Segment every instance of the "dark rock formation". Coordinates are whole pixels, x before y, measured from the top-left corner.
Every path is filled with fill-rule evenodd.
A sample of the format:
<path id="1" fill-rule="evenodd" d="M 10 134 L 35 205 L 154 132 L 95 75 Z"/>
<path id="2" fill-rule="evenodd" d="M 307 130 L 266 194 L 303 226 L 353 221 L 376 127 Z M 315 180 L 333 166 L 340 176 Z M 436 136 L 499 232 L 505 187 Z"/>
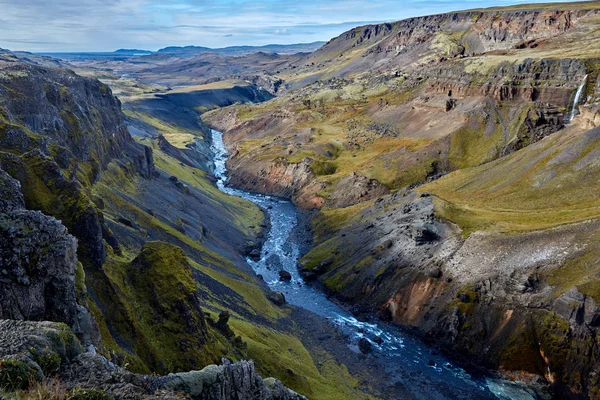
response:
<path id="1" fill-rule="evenodd" d="M 66 228 L 53 218 L 46 216 L 39 212 L 22 210 L 0 215 L 0 317 L 6 319 L 47 320 L 64 322 L 71 326 L 76 322 L 77 304 L 75 297 L 75 273 L 77 269 L 77 259 L 76 255 L 77 243 L 74 237 L 68 234 Z"/>
<path id="2" fill-rule="evenodd" d="M 0 184 L 3 190 L 0 202 L 0 318 L 9 319 L 64 322 L 75 330 L 86 343 L 98 341 L 97 329 L 86 309 L 77 302 L 75 291 L 75 279 L 77 268 L 77 241 L 60 222 L 39 212 L 25 210 L 19 183 L 0 169 Z"/>
<path id="3" fill-rule="evenodd" d="M 0 354 L 0 359 L 6 359 L 10 358 L 17 359 L 28 362 L 36 363 L 40 354 L 56 354 L 61 362 L 66 364 L 84 351 L 78 340 L 70 329 L 65 325 L 61 323 L 45 321 L 37 322 L 31 321 L 9 320 L 0 320 Z M 41 372 L 41 368 L 37 367 Z"/>
<path id="4" fill-rule="evenodd" d="M 25 207 L 24 199 L 21 190 L 21 186 L 19 182 L 11 177 L 4 171 L 0 169 L 0 187 L 2 190 L 0 193 L 0 213 L 5 213 L 24 209 Z"/>
<path id="5" fill-rule="evenodd" d="M 3 72 L 0 76 L 0 106 L 3 110 L 1 121 L 3 137 L 3 147 L 7 143 L 28 147 L 26 142 L 40 144 L 58 146 L 63 153 L 62 158 L 73 158 L 86 162 L 93 160 L 101 169 L 105 168 L 111 160 L 126 155 L 142 175 L 150 177 L 153 173 L 153 164 L 151 150 L 134 142 L 129 134 L 121 112 L 119 100 L 113 95 L 109 87 L 94 79 L 80 77 L 72 71 L 59 68 L 46 68 L 23 62 L 3 63 L 0 66 Z M 31 137 L 26 130 L 41 134 L 42 138 Z"/>

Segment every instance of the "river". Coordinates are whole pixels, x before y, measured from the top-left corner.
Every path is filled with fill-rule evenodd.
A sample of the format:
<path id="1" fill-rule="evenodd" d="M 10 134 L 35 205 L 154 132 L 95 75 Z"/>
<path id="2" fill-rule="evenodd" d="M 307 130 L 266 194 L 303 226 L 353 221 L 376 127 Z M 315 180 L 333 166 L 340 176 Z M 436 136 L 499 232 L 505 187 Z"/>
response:
<path id="1" fill-rule="evenodd" d="M 298 213 L 293 203 L 287 200 L 271 196 L 247 192 L 228 186 L 226 162 L 228 158 L 228 152 L 224 144 L 222 132 L 212 130 L 212 149 L 215 155 L 215 173 L 218 188 L 225 193 L 244 198 L 258 205 L 269 215 L 271 226 L 258 261 L 247 260 L 257 274 L 261 275 L 272 290 L 281 291 L 290 304 L 307 309 L 335 324 L 348 336 L 348 345 L 354 352 L 359 352 L 358 343 L 362 337 L 370 341 L 373 351 L 372 357 L 378 357 L 388 373 L 408 388 L 422 388 L 411 394 L 423 399 L 490 399 L 513 400 L 535 400 L 540 398 L 533 390 L 522 385 L 480 374 L 467 371 L 432 347 L 392 325 L 362 322 L 353 317 L 350 313 L 327 298 L 322 292 L 304 283 L 297 269 L 298 262 L 301 256 L 301 246 L 293 232 L 298 222 Z M 280 282 L 278 273 L 282 269 L 292 274 L 292 282 Z"/>

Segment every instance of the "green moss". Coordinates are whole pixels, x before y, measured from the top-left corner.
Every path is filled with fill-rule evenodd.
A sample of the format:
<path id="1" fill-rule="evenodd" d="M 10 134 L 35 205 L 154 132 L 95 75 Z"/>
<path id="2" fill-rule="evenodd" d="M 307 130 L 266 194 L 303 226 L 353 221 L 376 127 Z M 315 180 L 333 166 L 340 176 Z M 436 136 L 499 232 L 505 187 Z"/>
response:
<path id="1" fill-rule="evenodd" d="M 121 266 L 125 269 L 124 275 L 126 292 L 131 308 L 131 314 L 139 326 L 136 332 L 144 334 L 144 339 L 134 345 L 139 355 L 157 371 L 170 372 L 196 368 L 214 361 L 216 357 L 207 354 L 208 336 L 205 319 L 196 297 L 196 284 L 192 276 L 192 270 L 182 249 L 171 244 L 159 242 L 150 242 L 145 245 L 141 253 L 131 264 Z"/>
<path id="2" fill-rule="evenodd" d="M 130 118 L 135 119 L 142 123 L 150 126 L 159 132 L 174 146 L 178 148 L 185 149 L 187 144 L 191 144 L 198 138 L 203 138 L 203 133 L 199 130 L 191 129 L 170 123 L 166 121 L 153 116 L 138 109 L 134 103 L 129 103 L 128 107 L 123 110 L 125 114 Z"/>
<path id="3" fill-rule="evenodd" d="M 156 143 L 148 143 L 153 148 L 154 154 L 154 159 L 156 167 L 166 172 L 167 174 L 178 177 L 179 180 L 191 187 L 194 187 L 202 191 L 209 199 L 223 208 L 226 214 L 226 218 L 235 222 L 238 227 L 246 234 L 250 236 L 258 235 L 264 216 L 262 212 L 255 204 L 236 196 L 230 196 L 220 191 L 208 178 L 206 172 L 196 168 L 184 165 L 174 158 L 169 156 L 160 150 Z"/>
<path id="4" fill-rule="evenodd" d="M 315 161 L 311 164 L 311 168 L 315 174 L 319 176 L 326 175 L 331 175 L 336 173 L 337 169 L 337 167 L 335 163 L 326 161 Z"/>
<path id="5" fill-rule="evenodd" d="M 361 211 L 373 203 L 371 202 L 363 202 L 353 206 L 342 208 L 329 208 L 320 210 L 318 217 L 313 219 L 313 227 L 315 234 L 315 239 L 317 242 L 321 242 L 331 234 L 337 231 L 343 227 L 348 226 L 355 222 L 359 221 L 361 217 Z"/>
<path id="6" fill-rule="evenodd" d="M 457 169 L 472 167 L 479 165 L 497 158 L 500 153 L 503 141 L 501 128 L 497 128 L 492 135 L 485 134 L 486 125 L 485 120 L 473 123 L 476 126 L 466 126 L 453 133 L 451 137 L 451 141 L 449 159 L 450 163 Z"/>
<path id="7" fill-rule="evenodd" d="M 56 374 L 60 369 L 62 361 L 60 357 L 56 352 L 52 351 L 47 348 L 43 351 L 39 351 L 33 348 L 29 350 L 32 355 L 34 360 L 40 367 L 45 377 L 52 376 Z"/>
<path id="8" fill-rule="evenodd" d="M 87 293 L 87 289 L 85 281 L 85 274 L 82 263 L 78 261 L 77 266 L 75 283 L 76 295 L 77 299 L 81 302 L 85 302 L 86 297 Z"/>
<path id="9" fill-rule="evenodd" d="M 77 140 L 83 138 L 84 134 L 81 128 L 78 118 L 73 113 L 66 109 L 60 111 L 61 117 L 66 124 L 70 135 Z"/>
<path id="10" fill-rule="evenodd" d="M 9 359 L 11 360 L 0 360 L 0 389 L 2 389 L 10 391 L 25 390 L 29 387 L 30 383 L 36 380 L 37 378 L 35 371 L 26 363 L 20 361 Z"/>
<path id="11" fill-rule="evenodd" d="M 523 371 L 535 374 L 539 374 L 543 375 L 545 372 L 545 363 L 538 350 L 538 344 L 534 336 L 534 332 L 529 325 L 524 323 L 517 328 L 513 333 L 502 351 L 501 356 L 500 363 L 503 368 L 510 371 Z"/>
<path id="12" fill-rule="evenodd" d="M 548 271 L 545 275 L 548 283 L 555 287 L 555 292 L 557 296 L 576 286 L 579 291 L 591 297 L 598 302 L 600 302 L 600 280 L 596 277 L 600 270 L 600 233 L 596 233 L 590 239 L 589 243 L 583 250 L 567 259 L 565 263 L 559 267 Z"/>
<path id="13" fill-rule="evenodd" d="M 599 186 L 598 180 L 594 178 L 598 171 L 598 164 L 588 162 L 579 169 L 578 165 L 591 150 L 599 145 L 599 140 L 588 141 L 589 136 L 571 128 L 558 135 L 552 135 L 512 154 L 478 167 L 459 170 L 433 182 L 419 187 L 418 191 L 437 195 L 436 210 L 445 217 L 460 225 L 466 231 L 482 229 L 504 232 L 518 232 L 547 228 L 599 218 L 598 207 L 600 200 L 596 194 Z M 565 154 L 569 154 L 568 161 L 559 161 Z"/>
<path id="14" fill-rule="evenodd" d="M 396 172 L 392 181 L 382 180 L 392 189 L 399 189 L 419 184 L 425 182 L 427 178 L 434 170 L 434 164 L 436 160 L 428 157 L 409 167 L 404 168 Z M 368 175 L 376 180 L 380 176 L 384 176 L 386 172 L 379 168 L 377 168 Z"/>
<path id="15" fill-rule="evenodd" d="M 254 283 L 246 276 L 232 277 L 215 268 L 210 268 L 207 266 L 201 265 L 189 259 L 190 264 L 196 269 L 201 271 L 215 280 L 225 285 L 241 296 L 247 304 L 238 303 L 237 305 L 244 308 L 248 313 L 257 315 L 264 318 L 266 317 L 276 319 L 284 315 L 283 311 L 278 307 L 274 306 L 266 297 L 264 292 L 258 285 Z"/>
<path id="16" fill-rule="evenodd" d="M 341 262 L 341 253 L 336 250 L 340 247 L 339 242 L 335 237 L 313 247 L 301 260 L 304 270 L 312 270 L 324 261 L 327 260 L 331 260 L 330 267 L 332 268 Z"/>
<path id="17" fill-rule="evenodd" d="M 64 356 L 68 359 L 73 359 L 83 351 L 81 344 L 78 339 L 73 332 L 70 327 L 65 324 L 61 323 L 58 332 L 53 332 L 49 333 L 49 337 L 53 342 L 53 347 L 56 349 L 61 349 L 61 354 L 64 348 Z"/>
<path id="18" fill-rule="evenodd" d="M 324 352 L 319 352 L 317 363 L 299 339 L 289 334 L 285 334 L 239 320 L 233 319 L 229 322 L 236 332 L 243 337 L 248 346 L 248 357 L 255 361 L 258 372 L 264 377 L 271 376 L 281 380 L 285 385 L 310 398 L 335 399 L 345 400 L 349 398 L 369 398 L 363 395 L 358 395 L 358 381 L 350 375 L 344 366 L 335 362 L 331 357 Z"/>

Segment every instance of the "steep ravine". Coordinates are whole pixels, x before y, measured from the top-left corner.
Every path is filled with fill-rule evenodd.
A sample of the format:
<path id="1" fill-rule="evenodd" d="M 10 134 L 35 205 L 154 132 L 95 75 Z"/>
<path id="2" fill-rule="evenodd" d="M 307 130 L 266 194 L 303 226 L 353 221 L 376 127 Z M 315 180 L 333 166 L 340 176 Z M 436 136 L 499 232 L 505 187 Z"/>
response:
<path id="1" fill-rule="evenodd" d="M 348 345 L 357 352 L 363 352 L 374 358 L 389 372 L 421 399 L 538 399 L 538 394 L 529 388 L 478 373 L 466 371 L 431 347 L 393 326 L 372 320 L 359 320 L 346 310 L 330 300 L 321 292 L 305 283 L 297 268 L 302 248 L 301 239 L 294 231 L 298 221 L 297 210 L 289 200 L 262 194 L 250 193 L 228 186 L 226 162 L 228 155 L 221 132 L 212 130 L 213 148 L 215 155 L 215 173 L 218 188 L 228 194 L 245 198 L 260 206 L 270 216 L 270 229 L 258 260 L 248 260 L 257 274 L 261 276 L 273 290 L 282 292 L 291 304 L 307 309 L 327 319 L 347 335 Z M 290 281 L 281 279 L 281 271 L 290 272 Z"/>

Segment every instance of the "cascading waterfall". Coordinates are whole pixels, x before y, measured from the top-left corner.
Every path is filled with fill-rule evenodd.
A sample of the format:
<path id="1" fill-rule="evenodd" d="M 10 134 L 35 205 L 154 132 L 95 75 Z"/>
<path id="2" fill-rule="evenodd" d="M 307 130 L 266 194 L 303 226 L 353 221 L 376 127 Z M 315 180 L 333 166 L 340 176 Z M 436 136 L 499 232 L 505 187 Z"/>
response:
<path id="1" fill-rule="evenodd" d="M 579 112 L 578 107 L 581 101 L 581 99 L 587 81 L 588 75 L 585 75 L 585 76 L 582 82 L 578 88 L 576 93 L 574 99 L 571 111 L 569 116 L 568 123 L 571 123 L 575 117 L 575 116 L 579 114 Z"/>

